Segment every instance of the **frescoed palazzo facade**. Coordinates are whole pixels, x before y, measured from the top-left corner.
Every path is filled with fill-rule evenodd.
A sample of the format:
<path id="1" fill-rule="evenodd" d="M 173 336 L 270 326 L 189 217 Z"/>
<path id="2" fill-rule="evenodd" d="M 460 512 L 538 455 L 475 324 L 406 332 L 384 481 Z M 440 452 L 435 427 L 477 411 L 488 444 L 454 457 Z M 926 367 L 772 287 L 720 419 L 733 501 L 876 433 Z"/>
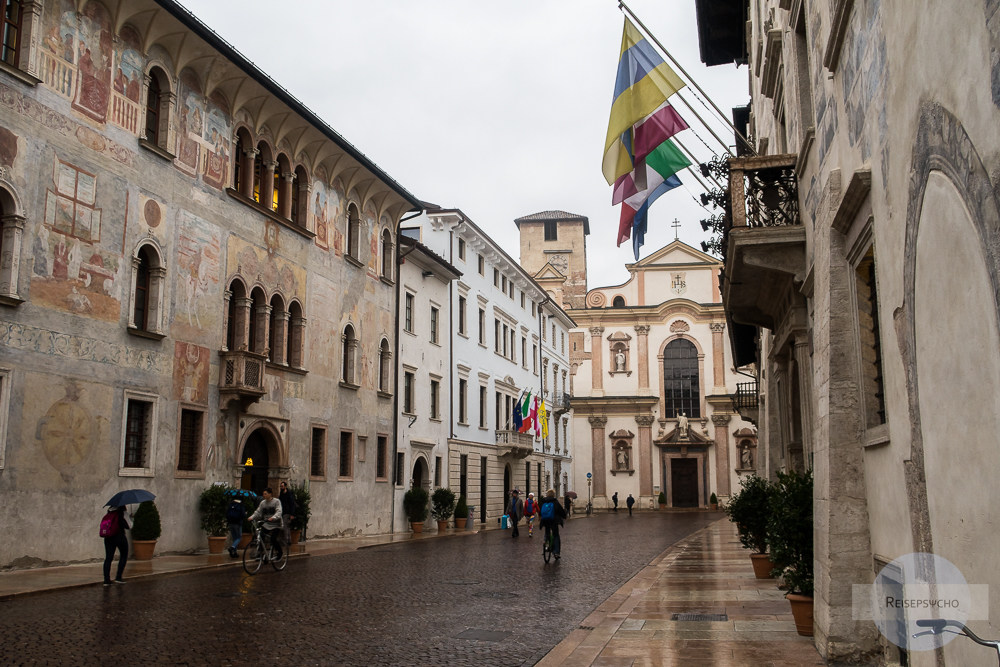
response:
<path id="1" fill-rule="evenodd" d="M 156 550 L 162 554 L 204 547 L 196 503 L 204 488 L 218 482 L 260 491 L 283 480 L 310 486 L 312 537 L 391 531 L 396 273 L 396 225 L 402 216 L 421 207 L 419 201 L 174 1 L 126 0 L 117 3 L 38 0 L 12 3 L 22 11 L 9 13 L 4 40 L 0 75 L 0 490 L 9 509 L 0 564 L 86 560 L 95 557 L 94 541 L 101 504 L 120 489 L 138 487 L 155 492 L 164 530 Z"/>

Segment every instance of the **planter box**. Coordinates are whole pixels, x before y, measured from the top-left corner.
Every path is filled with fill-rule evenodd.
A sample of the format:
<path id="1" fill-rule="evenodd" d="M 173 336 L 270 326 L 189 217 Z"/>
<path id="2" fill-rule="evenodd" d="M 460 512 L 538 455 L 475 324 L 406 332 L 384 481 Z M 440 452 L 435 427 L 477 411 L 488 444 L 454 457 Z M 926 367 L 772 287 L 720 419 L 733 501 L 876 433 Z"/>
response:
<path id="1" fill-rule="evenodd" d="M 463 530 L 466 528 L 467 518 L 455 518 L 455 524 L 456 530 Z"/>
<path id="2" fill-rule="evenodd" d="M 424 522 L 411 522 L 411 529 L 414 534 L 418 534 L 423 532 Z"/>
<path id="3" fill-rule="evenodd" d="M 156 540 L 147 541 L 143 540 L 133 540 L 133 558 L 136 560 L 151 560 L 155 549 Z"/>
<path id="4" fill-rule="evenodd" d="M 217 554 L 222 553 L 225 547 L 225 543 L 228 541 L 228 537 L 224 536 L 208 536 L 209 550 L 209 554 Z"/>
<path id="5" fill-rule="evenodd" d="M 772 578 L 771 571 L 775 567 L 768 554 L 750 554 L 755 576 L 758 579 L 768 579 Z"/>
<path id="6" fill-rule="evenodd" d="M 790 604 L 796 627 L 797 633 L 802 636 L 813 636 L 814 612 L 813 597 L 790 593 L 785 596 Z"/>
<path id="7" fill-rule="evenodd" d="M 448 522 L 445 520 L 443 521 L 437 521 L 437 529 L 439 533 L 443 533 L 447 531 Z"/>

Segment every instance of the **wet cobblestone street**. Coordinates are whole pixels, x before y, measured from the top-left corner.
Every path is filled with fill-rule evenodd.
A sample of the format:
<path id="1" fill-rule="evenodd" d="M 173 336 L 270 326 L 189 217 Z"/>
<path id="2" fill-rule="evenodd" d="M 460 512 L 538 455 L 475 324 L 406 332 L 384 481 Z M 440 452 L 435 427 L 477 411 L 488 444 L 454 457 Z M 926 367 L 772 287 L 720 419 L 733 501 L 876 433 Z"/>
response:
<path id="1" fill-rule="evenodd" d="M 266 569 L 252 578 L 236 567 L 146 580 L 134 580 L 124 586 L 79 588 L 4 601 L 0 663 L 7 665 L 130 664 L 227 665 L 533 665 L 582 622 L 586 616 L 668 546 L 719 518 L 719 513 L 640 513 L 629 519 L 627 512 L 572 519 L 563 529 L 563 558 L 559 563 L 543 564 L 539 531 L 530 539 L 523 525 L 520 538 L 512 539 L 508 531 L 490 530 L 481 533 L 383 545 L 343 554 L 293 559 L 283 573 Z"/>

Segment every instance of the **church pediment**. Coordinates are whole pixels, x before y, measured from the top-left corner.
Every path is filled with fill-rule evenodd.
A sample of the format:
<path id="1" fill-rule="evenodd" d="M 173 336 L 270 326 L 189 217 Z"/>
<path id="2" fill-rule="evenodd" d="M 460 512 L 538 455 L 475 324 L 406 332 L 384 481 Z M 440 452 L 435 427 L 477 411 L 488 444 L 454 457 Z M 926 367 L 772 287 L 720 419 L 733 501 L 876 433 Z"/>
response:
<path id="1" fill-rule="evenodd" d="M 635 263 L 630 265 L 630 269 L 679 264 L 689 265 L 694 264 L 719 265 L 719 260 L 678 240 L 676 240 Z"/>
<path id="2" fill-rule="evenodd" d="M 535 281 L 544 280 L 559 280 L 566 281 L 566 276 L 558 270 L 550 263 L 546 263 L 534 276 Z"/>
<path id="3" fill-rule="evenodd" d="M 656 445 L 662 447 L 676 447 L 680 446 L 689 447 L 707 447 L 715 443 L 713 440 L 700 433 L 692 427 L 688 426 L 687 430 L 677 427 L 667 433 L 662 427 L 653 442 Z"/>

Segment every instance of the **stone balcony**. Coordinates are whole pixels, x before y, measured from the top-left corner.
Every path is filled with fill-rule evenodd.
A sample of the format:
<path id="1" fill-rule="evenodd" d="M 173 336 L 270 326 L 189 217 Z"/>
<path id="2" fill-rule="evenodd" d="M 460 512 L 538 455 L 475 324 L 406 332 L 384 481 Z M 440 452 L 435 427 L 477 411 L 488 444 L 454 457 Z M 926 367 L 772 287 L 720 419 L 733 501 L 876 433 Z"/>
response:
<path id="1" fill-rule="evenodd" d="M 737 388 L 735 393 L 731 395 L 734 409 L 745 419 L 756 425 L 758 422 L 759 400 L 758 391 L 758 382 L 755 380 L 751 382 L 738 383 Z"/>
<path id="2" fill-rule="evenodd" d="M 265 392 L 264 383 L 264 375 L 266 359 L 264 355 L 241 350 L 239 351 L 220 351 L 220 366 L 219 377 L 220 401 L 224 406 L 233 400 L 237 400 L 244 406 L 259 400 Z"/>
<path id="3" fill-rule="evenodd" d="M 533 435 L 527 433 L 523 434 L 513 430 L 496 430 L 496 442 L 498 450 L 498 457 L 511 457 L 519 459 L 523 459 L 533 453 L 534 449 L 534 439 Z"/>

